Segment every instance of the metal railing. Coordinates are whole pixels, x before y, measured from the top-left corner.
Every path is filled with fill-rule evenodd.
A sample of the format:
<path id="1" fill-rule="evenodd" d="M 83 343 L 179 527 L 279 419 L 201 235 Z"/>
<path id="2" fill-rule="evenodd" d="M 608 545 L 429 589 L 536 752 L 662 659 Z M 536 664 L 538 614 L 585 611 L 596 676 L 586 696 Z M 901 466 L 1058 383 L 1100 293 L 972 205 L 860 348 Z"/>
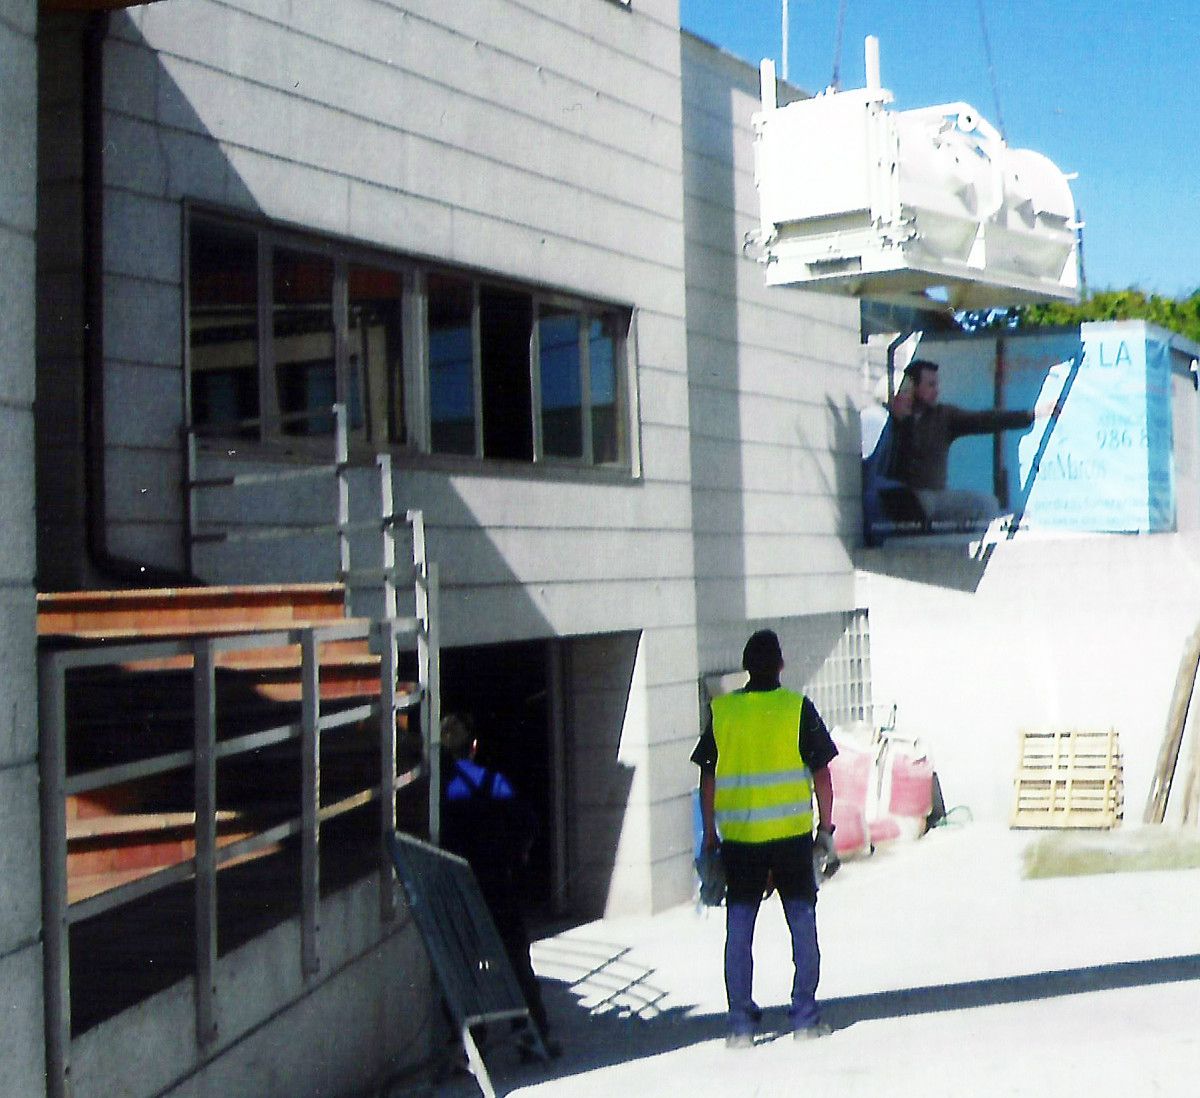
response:
<path id="1" fill-rule="evenodd" d="M 337 522 L 312 528 L 336 530 L 343 583 L 377 585 L 383 592 L 383 613 L 375 619 L 140 644 L 45 650 L 39 656 L 40 754 L 47 1087 L 50 1098 L 69 1098 L 71 1091 L 71 928 L 84 920 L 116 910 L 189 880 L 194 881 L 194 1013 L 197 1042 L 204 1055 L 218 1039 L 218 876 L 221 869 L 293 838 L 300 843 L 300 967 L 307 981 L 319 972 L 320 839 L 322 824 L 377 802 L 377 867 L 383 924 L 395 919 L 395 889 L 387 840 L 397 828 L 396 794 L 427 774 L 429 834 L 438 841 L 440 688 L 437 565 L 427 559 L 423 517 L 419 510 L 393 515 L 390 457 L 380 457 L 381 510 L 377 520 L 350 524 L 345 409 L 334 406 L 336 459 L 332 464 L 210 478 L 198 477 L 196 431 L 186 431 L 186 484 L 189 551 L 195 541 L 226 541 L 295 536 L 296 526 L 197 531 L 194 499 L 199 491 L 335 475 L 338 495 Z M 142 779 L 157 778 L 192 769 L 194 855 L 72 903 L 68 890 L 67 799 Z M 191 657 L 191 746 L 68 774 L 68 676 L 73 672 Z M 221 737 L 216 671 L 221 654 L 299 645 L 300 720 Z M 217 763 L 288 743 L 298 745 L 300 758 L 299 802 L 293 814 L 245 837 L 217 845 Z M 380 653 L 379 699 L 330 711 L 321 700 L 320 645 L 364 639 Z M 378 768 L 374 779 L 328 803 L 321 802 L 321 747 L 323 738 L 373 721 L 378 731 Z M 398 773 L 397 714 L 419 706 L 422 761 L 414 768 Z M 382 567 L 357 571 L 350 569 L 349 534 L 356 527 L 379 531 L 383 539 Z M 412 566 L 397 567 L 395 528 L 404 522 L 412 529 Z M 416 689 L 402 691 L 398 681 L 401 649 L 416 651 Z M 413 583 L 414 615 L 397 616 L 396 589 L 405 575 Z"/>
<path id="2" fill-rule="evenodd" d="M 381 620 L 390 621 L 397 617 L 397 588 L 408 578 L 414 586 L 414 615 L 427 626 L 417 637 L 418 678 L 423 684 L 440 682 L 438 615 L 430 603 L 430 592 L 436 589 L 436 565 L 428 560 L 423 512 L 416 510 L 395 513 L 391 454 L 376 454 L 375 464 L 378 475 L 379 511 L 373 518 L 355 522 L 350 517 L 349 421 L 346 405 L 337 402 L 331 408 L 288 414 L 280 422 L 301 422 L 333 417 L 333 461 L 252 473 L 228 474 L 216 477 L 199 477 L 199 439 L 205 431 L 194 426 L 185 429 L 185 480 L 188 565 L 191 570 L 194 544 L 201 543 L 253 541 L 296 537 L 296 533 L 336 533 L 339 581 L 344 585 L 347 613 L 355 606 L 357 592 L 378 589 L 382 597 Z M 336 491 L 335 522 L 300 525 L 255 524 L 251 526 L 200 529 L 197 508 L 197 493 L 210 490 L 227 490 L 333 476 Z M 434 844 L 440 840 L 440 752 L 426 751 L 431 788 L 428 803 L 429 834 Z M 382 561 L 378 567 L 352 567 L 350 536 L 356 532 L 380 535 Z M 423 744 L 434 744 L 441 717 L 440 696 L 435 692 L 421 712 Z M 402 524 L 411 530 L 411 571 L 397 563 L 397 529 Z M 394 638 L 381 655 L 395 677 L 399 661 Z M 249 419 L 219 428 L 226 432 L 260 424 L 260 419 Z"/>
<path id="3" fill-rule="evenodd" d="M 364 638 L 374 631 L 385 654 L 405 635 L 430 641 L 428 622 L 413 618 L 372 624 L 356 623 L 184 641 L 45 652 L 40 658 L 42 845 L 48 1089 L 53 1098 L 69 1096 L 71 1031 L 69 934 L 71 926 L 192 878 L 195 882 L 195 1024 L 198 1043 L 204 1048 L 216 1040 L 217 880 L 220 868 L 297 835 L 301 846 L 301 968 L 307 978 L 320 971 L 318 918 L 320 874 L 318 855 L 321 825 L 355 809 L 378 801 L 378 870 L 384 920 L 395 915 L 392 871 L 385 841 L 396 829 L 396 793 L 422 775 L 422 766 L 397 774 L 396 712 L 420 704 L 424 714 L 437 692 L 434 683 L 424 681 L 414 691 L 400 694 L 388 659 L 381 661 L 381 699 L 333 712 L 321 711 L 319 644 Z M 194 856 L 71 904 L 68 899 L 66 798 L 191 767 L 194 779 Z M 114 666 L 173 656 L 192 657 L 193 746 L 79 773 L 67 774 L 67 676 L 72 670 Z M 301 720 L 218 740 L 217 665 L 219 653 L 285 645 L 300 645 Z M 298 814 L 227 845 L 217 846 L 217 762 L 290 742 L 299 744 L 302 765 Z M 321 738 L 373 719 L 378 722 L 378 780 L 331 803 L 321 803 Z M 428 591 L 431 614 L 436 612 L 436 585 Z"/>

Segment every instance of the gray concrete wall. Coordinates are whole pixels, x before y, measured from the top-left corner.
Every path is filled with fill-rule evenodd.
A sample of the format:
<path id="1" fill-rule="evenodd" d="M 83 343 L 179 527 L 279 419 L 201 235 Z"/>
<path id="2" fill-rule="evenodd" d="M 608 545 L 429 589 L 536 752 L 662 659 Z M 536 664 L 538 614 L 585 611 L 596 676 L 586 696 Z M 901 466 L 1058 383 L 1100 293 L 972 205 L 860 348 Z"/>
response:
<path id="1" fill-rule="evenodd" d="M 692 795 L 696 782 L 695 769 L 688 760 L 697 736 L 697 684 L 694 668 L 694 635 L 683 629 L 673 632 L 660 630 L 571 639 L 566 662 L 567 700 L 567 783 L 573 793 L 568 832 L 569 898 L 578 910 L 618 914 L 661 909 L 689 897 L 692 889 Z"/>
<path id="2" fill-rule="evenodd" d="M 0 699 L 0 983 L 0 1094 L 44 1095 L 44 1070 L 37 737 L 34 611 L 34 480 L 33 476 L 34 290 L 36 198 L 36 6 L 33 0 L 0 0 L 0 130 L 5 148 L 0 164 L 0 313 L 0 510 L 5 515 L 0 542 Z"/>
<path id="3" fill-rule="evenodd" d="M 706 672 L 738 666 L 744 637 L 758 624 L 773 624 L 787 633 L 787 619 L 846 610 L 856 605 L 851 548 L 860 526 L 857 397 L 861 359 L 857 301 L 765 286 L 762 268 L 742 253 L 744 235 L 759 225 L 750 118 L 759 105 L 757 68 L 685 34 L 683 38 L 683 73 L 689 387 L 692 433 L 692 477 L 700 668 Z M 802 622 L 796 624 L 794 644 L 804 649 L 815 644 Z"/>
<path id="4" fill-rule="evenodd" d="M 890 546 L 862 554 L 859 591 L 870 612 L 876 703 L 897 703 L 900 728 L 926 738 L 949 805 L 967 804 L 976 818 L 1008 821 L 1021 729 L 1117 729 L 1124 755 L 1126 824 L 1140 824 L 1185 640 L 1200 623 L 1200 537 L 1193 533 L 1137 536 L 1023 537 L 998 545 L 985 560 L 973 560 L 967 547 Z M 1182 777 L 1190 749 L 1185 743 L 1179 772 Z M 1175 806 L 1183 786 L 1176 784 Z"/>
<path id="5" fill-rule="evenodd" d="M 444 1030 L 422 943 L 403 906 L 392 928 L 380 927 L 378 890 L 374 881 L 363 881 L 321 902 L 321 972 L 306 979 L 300 971 L 301 937 L 298 919 L 285 923 L 221 958 L 215 973 L 217 1038 L 214 1046 L 201 1051 L 195 1041 L 194 988 L 188 979 L 88 1031 L 72 1043 L 72 1073 L 75 1098 L 193 1098 L 212 1095 L 294 1098 L 299 1095 L 346 1096 L 373 1093 L 381 1082 L 411 1069 L 430 1055 Z"/>
<path id="6" fill-rule="evenodd" d="M 396 499 L 425 512 L 431 554 L 442 567 L 443 642 L 452 646 L 544 637 L 637 635 L 636 658 L 619 730 L 621 761 L 636 770 L 625 804 L 607 803 L 609 829 L 641 837 L 616 855 L 610 906 L 659 906 L 687 894 L 692 773 L 685 756 L 696 729 L 698 672 L 727 662 L 753 623 L 837 612 L 853 605 L 853 575 L 846 547 L 858 526 L 857 431 L 848 394 L 857 380 L 857 308 L 850 302 L 765 288 L 759 268 L 741 257 L 742 235 L 756 223 L 749 121 L 757 100 L 754 68 L 679 34 L 676 3 L 464 4 L 408 3 L 402 9 L 354 0 L 331 22 L 324 12 L 259 1 L 176 0 L 114 15 L 105 66 L 105 340 L 108 534 L 113 551 L 164 565 L 182 564 L 178 431 L 182 421 L 182 203 L 187 200 L 633 306 L 637 314 L 636 435 L 641 445 L 633 476 L 549 476 L 532 469 L 438 468 L 397 460 Z M 333 549 L 300 543 L 198 558 L 198 574 L 214 583 L 330 578 Z M 273 504 L 293 516 L 328 517 L 329 496 L 309 487 Z M 242 500 L 243 513 L 266 514 L 271 505 Z M 579 750 L 592 749 L 581 724 Z"/>
<path id="7" fill-rule="evenodd" d="M 268 3 L 177 0 L 115 16 L 106 67 L 106 371 L 123 398 L 108 407 L 110 536 L 114 550 L 165 564 L 180 564 L 177 430 L 181 422 L 181 201 L 189 199 L 409 254 L 462 264 L 636 308 L 639 461 L 632 476 L 543 476 L 535 469 L 440 471 L 397 464 L 396 500 L 425 512 L 431 555 L 442 567 L 443 643 L 453 646 L 542 637 L 635 632 L 644 638 L 625 734 L 642 761 L 694 732 L 696 680 L 687 375 L 684 317 L 680 65 L 677 5 L 669 0 L 624 7 L 606 2 L 406 4 L 403 9 L 355 0 L 338 14 Z M 639 857 L 638 886 L 612 885 L 630 903 L 646 907 L 686 895 L 686 824 L 677 826 L 681 775 L 663 781 L 647 773 L 638 802 L 659 819 Z M 197 557 L 200 576 L 215 582 L 330 578 L 334 564 L 329 541 Z M 332 517 L 328 491 L 297 489 L 280 506 L 292 516 Z M 666 859 L 666 878 L 646 868 Z M 153 409 L 152 416 L 128 416 L 130 407 Z"/>
<path id="8" fill-rule="evenodd" d="M 411 254 L 463 264 L 638 307 L 645 484 L 620 488 L 555 488 L 488 477 L 405 479 L 404 499 L 461 494 L 474 529 L 509 526 L 513 496 L 524 493 L 535 514 L 530 552 L 513 551 L 518 582 L 574 583 L 579 577 L 534 576 L 522 556 L 544 563 L 559 530 L 589 532 L 613 495 L 622 494 L 620 526 L 686 537 L 687 409 L 682 397 L 683 325 L 677 7 L 663 0 L 630 11 L 609 3 L 404 4 L 403 9 L 355 0 L 332 21 L 324 8 L 286 8 L 252 0 L 231 5 L 182 0 L 115 16 L 106 62 L 106 369 L 123 400 L 108 407 L 110 536 L 115 550 L 180 564 L 177 431 L 181 414 L 181 200 L 190 199 Z M 624 551 L 611 546 L 596 555 L 591 577 L 617 573 Z M 130 403 L 156 407 L 152 418 L 125 415 Z"/>

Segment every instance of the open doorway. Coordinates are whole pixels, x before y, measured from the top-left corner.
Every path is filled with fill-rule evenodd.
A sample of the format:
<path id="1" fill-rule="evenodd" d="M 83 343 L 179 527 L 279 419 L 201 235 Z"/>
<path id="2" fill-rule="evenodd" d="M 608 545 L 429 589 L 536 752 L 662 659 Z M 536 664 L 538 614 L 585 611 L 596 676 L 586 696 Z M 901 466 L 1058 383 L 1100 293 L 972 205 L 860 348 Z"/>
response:
<path id="1" fill-rule="evenodd" d="M 557 898 L 563 895 L 563 809 L 562 726 L 555 644 L 549 641 L 531 641 L 442 650 L 441 657 L 442 713 L 463 713 L 472 715 L 479 740 L 478 762 L 502 772 L 537 816 L 537 833 L 526 875 L 526 912 L 535 919 L 561 914 Z"/>

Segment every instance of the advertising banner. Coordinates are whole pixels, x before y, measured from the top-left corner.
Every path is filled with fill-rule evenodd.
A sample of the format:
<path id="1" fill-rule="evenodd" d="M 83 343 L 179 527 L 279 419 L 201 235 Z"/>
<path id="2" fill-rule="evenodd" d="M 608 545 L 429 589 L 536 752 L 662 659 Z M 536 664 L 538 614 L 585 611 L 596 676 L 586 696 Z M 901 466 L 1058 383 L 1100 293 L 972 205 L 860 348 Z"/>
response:
<path id="1" fill-rule="evenodd" d="M 985 333 L 973 338 L 922 339 L 914 361 L 938 364 L 932 379 L 925 367 L 892 387 L 898 391 L 892 406 L 864 410 L 864 541 L 873 546 L 898 535 L 979 534 L 998 520 L 1001 528 L 1140 533 L 1174 529 L 1175 515 L 1172 451 L 1172 354 L 1169 344 L 1140 322 L 1083 324 L 1078 333 Z"/>

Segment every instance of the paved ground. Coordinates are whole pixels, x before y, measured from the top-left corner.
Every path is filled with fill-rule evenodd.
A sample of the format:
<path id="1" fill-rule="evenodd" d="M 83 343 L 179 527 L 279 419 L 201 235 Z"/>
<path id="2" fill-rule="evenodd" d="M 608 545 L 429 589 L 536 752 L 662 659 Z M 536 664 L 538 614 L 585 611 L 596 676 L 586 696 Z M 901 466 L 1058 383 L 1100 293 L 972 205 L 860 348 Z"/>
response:
<path id="1" fill-rule="evenodd" d="M 798 1045 L 783 1031 L 790 976 L 786 928 L 776 899 L 763 908 L 756 943 L 756 998 L 768 1010 L 758 1042 L 752 1050 L 725 1050 L 721 965 L 724 912 L 682 907 L 653 918 L 606 920 L 580 927 L 534 945 L 535 966 L 547 981 L 547 1003 L 567 1052 L 549 1068 L 519 1065 L 507 1048 L 488 1054 L 488 1065 L 498 1092 L 511 1095 L 627 1098 L 811 1094 L 820 1098 L 897 1098 L 938 1096 L 1191 1096 L 1200 1086 L 1200 869 L 1136 872 L 1039 880 L 1021 878 L 1021 853 L 1034 836 L 979 824 L 937 830 L 918 842 L 894 845 L 846 867 L 822 890 L 818 913 L 823 956 L 821 998 L 833 1035 Z M 479 1094 L 469 1076 L 437 1087 L 438 1098 Z"/>

